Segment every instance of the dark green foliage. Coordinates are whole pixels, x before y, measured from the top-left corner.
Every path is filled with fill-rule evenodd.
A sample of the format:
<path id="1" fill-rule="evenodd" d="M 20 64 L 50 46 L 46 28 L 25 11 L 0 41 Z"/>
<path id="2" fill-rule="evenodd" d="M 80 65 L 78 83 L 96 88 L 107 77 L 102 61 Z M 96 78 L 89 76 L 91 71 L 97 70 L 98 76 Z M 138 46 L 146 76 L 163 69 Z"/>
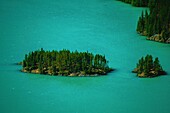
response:
<path id="1" fill-rule="evenodd" d="M 79 51 L 72 52 L 68 51 L 70 50 L 52 51 L 44 51 L 41 47 L 41 50 L 35 51 L 25 55 L 25 59 L 23 61 L 23 71 L 37 73 L 43 74 L 58 75 L 69 75 L 75 73 L 73 74 L 80 75 L 90 75 L 99 74 L 101 75 L 106 74 L 111 71 L 112 71 L 112 69 L 108 67 L 106 57 L 98 54 L 94 55 L 92 53 L 86 52 L 77 52 Z"/>
<path id="2" fill-rule="evenodd" d="M 170 6 L 170 1 L 168 0 L 150 0 L 149 5 L 149 9 L 150 11 L 149 16 L 147 12 L 145 13 L 144 20 L 140 18 L 143 18 L 143 16 L 140 17 L 138 21 L 137 32 L 141 33 L 141 34 L 149 37 L 154 36 L 157 34 L 157 37 L 153 38 L 155 39 L 150 39 L 153 40 L 163 42 L 165 42 L 170 43 L 168 42 L 167 42 L 170 37 L 170 9 L 169 4 Z M 143 30 L 143 26 L 144 24 L 144 28 Z"/>
<path id="3" fill-rule="evenodd" d="M 159 63 L 159 59 L 157 57 L 154 62 L 154 64 L 153 69 L 154 69 L 156 74 L 158 75 L 159 73 L 159 71 L 163 71 L 163 70 L 160 64 Z"/>
<path id="4" fill-rule="evenodd" d="M 139 20 L 137 26 L 137 31 L 140 32 L 140 33 L 144 31 L 145 27 L 145 21 L 148 21 L 146 20 L 145 19 L 144 15 L 143 10 L 140 18 L 139 16 Z M 146 12 L 147 14 L 147 11 Z"/>
<path id="5" fill-rule="evenodd" d="M 134 6 L 139 7 L 144 7 L 148 6 L 149 0 L 118 0 L 120 1 L 131 4 Z"/>
<path id="6" fill-rule="evenodd" d="M 153 62 L 153 57 L 151 55 L 147 55 L 144 59 L 143 57 L 139 60 L 139 64 L 138 62 L 137 66 L 133 72 L 138 73 L 136 74 L 140 77 L 153 77 L 158 76 L 164 74 L 165 74 L 165 73 L 162 68 L 159 62 L 158 56 Z"/>
<path id="7" fill-rule="evenodd" d="M 150 37 L 146 39 L 157 41 L 166 43 L 170 43 L 170 0 L 119 0 L 121 1 L 132 4 L 133 6 L 142 7 L 144 6 L 149 7 L 149 14 L 147 11 L 143 12 L 139 18 L 136 30 L 138 30 L 136 31 L 142 35 Z"/>

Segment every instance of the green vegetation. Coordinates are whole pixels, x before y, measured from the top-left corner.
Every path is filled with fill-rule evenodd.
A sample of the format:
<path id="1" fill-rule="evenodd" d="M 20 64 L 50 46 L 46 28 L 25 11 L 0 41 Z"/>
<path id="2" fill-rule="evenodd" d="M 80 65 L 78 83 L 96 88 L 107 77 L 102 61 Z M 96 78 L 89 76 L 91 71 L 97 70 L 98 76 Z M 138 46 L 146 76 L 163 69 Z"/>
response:
<path id="1" fill-rule="evenodd" d="M 44 51 L 42 47 L 41 50 L 38 50 L 25 55 L 25 58 L 22 63 L 23 67 L 22 71 L 25 72 L 42 74 L 57 75 L 74 76 L 78 76 L 101 75 L 105 75 L 109 72 L 114 70 L 110 68 L 109 69 L 108 62 L 104 56 L 98 54 L 94 55 L 92 53 L 84 52 L 77 52 L 79 51 L 72 52 L 68 51 L 70 50 L 52 51 Z"/>
<path id="2" fill-rule="evenodd" d="M 131 4 L 134 6 L 139 7 L 144 7 L 148 6 L 149 0 L 118 0 L 120 1 Z"/>
<path id="3" fill-rule="evenodd" d="M 135 6 L 145 6 L 149 7 L 149 13 L 146 9 L 145 14 L 143 10 L 142 13 L 138 20 L 137 29 L 136 29 L 139 34 L 149 37 L 146 39 L 151 40 L 166 43 L 170 43 L 170 9 L 169 4 L 170 6 L 170 0 L 121 0 L 121 1 L 133 4 L 131 3 L 135 3 L 133 1 L 143 2 L 147 4 L 145 5 L 133 5 Z"/>
<path id="4" fill-rule="evenodd" d="M 140 77 L 155 77 L 160 75 L 164 75 L 166 74 L 159 62 L 158 56 L 153 62 L 153 57 L 150 55 L 148 55 L 144 58 L 142 57 L 137 64 L 137 67 L 131 72 L 137 73 L 137 76 Z"/>

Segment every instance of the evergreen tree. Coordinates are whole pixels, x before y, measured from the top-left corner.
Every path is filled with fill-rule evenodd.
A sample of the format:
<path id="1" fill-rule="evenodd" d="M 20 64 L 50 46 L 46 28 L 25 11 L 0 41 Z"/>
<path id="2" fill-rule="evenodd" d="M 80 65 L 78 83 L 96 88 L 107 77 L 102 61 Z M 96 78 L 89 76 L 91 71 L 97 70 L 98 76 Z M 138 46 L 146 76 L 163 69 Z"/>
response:
<path id="1" fill-rule="evenodd" d="M 112 71 L 112 69 L 108 67 L 106 57 L 98 54 L 95 55 L 95 58 L 92 53 L 84 52 L 77 52 L 79 51 L 72 52 L 68 51 L 70 50 L 52 51 L 44 51 L 42 47 L 41 50 L 35 51 L 25 55 L 25 59 L 23 61 L 23 71 L 30 72 L 38 72 L 41 74 L 46 74 L 59 75 L 57 74 L 64 75 L 69 75 L 73 73 L 78 73 L 78 74 L 82 73 L 91 75 L 92 74 L 105 74 L 111 71 Z"/>
<path id="2" fill-rule="evenodd" d="M 158 56 L 156 59 L 155 57 L 154 66 L 155 74 L 158 75 L 160 70 L 161 71 L 162 71 L 161 66 L 160 67 Z"/>
<path id="3" fill-rule="evenodd" d="M 170 10 L 169 3 L 170 5 L 170 0 L 128 0 L 128 2 L 125 0 L 119 0 L 128 3 L 130 3 L 135 6 L 139 7 L 148 6 L 149 8 L 149 14 L 146 10 L 145 13 L 145 17 L 143 11 L 142 12 L 142 13 L 138 20 L 136 31 L 141 34 L 149 37 L 148 39 L 152 40 L 166 43 L 170 43 Z M 149 38 L 152 36 L 158 36 L 155 38 Z"/>
<path id="4" fill-rule="evenodd" d="M 56 67 L 54 61 L 52 63 L 52 74 L 55 75 L 56 75 L 56 70 L 57 72 Z"/>
<path id="5" fill-rule="evenodd" d="M 43 75 L 43 56 L 41 54 L 40 59 L 38 65 L 38 69 L 41 75 L 42 73 Z"/>
<path id="6" fill-rule="evenodd" d="M 23 68 L 26 67 L 26 60 L 23 60 Z"/>
<path id="7" fill-rule="evenodd" d="M 157 58 L 156 57 L 154 62 L 153 59 L 154 58 L 150 55 L 146 55 L 146 57 L 144 58 L 142 57 L 137 64 L 137 66 L 133 72 L 137 73 L 137 76 L 142 77 L 154 77 L 160 75 L 165 74 L 165 73 L 162 68 L 162 67 L 159 63 L 159 59 Z"/>

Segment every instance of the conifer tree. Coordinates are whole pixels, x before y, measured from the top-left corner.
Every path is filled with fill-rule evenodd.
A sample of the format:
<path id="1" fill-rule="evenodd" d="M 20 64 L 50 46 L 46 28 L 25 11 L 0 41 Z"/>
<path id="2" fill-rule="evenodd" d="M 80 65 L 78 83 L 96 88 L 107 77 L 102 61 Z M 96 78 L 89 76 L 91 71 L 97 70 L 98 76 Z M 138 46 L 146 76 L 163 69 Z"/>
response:
<path id="1" fill-rule="evenodd" d="M 72 73 L 76 73 L 93 74 L 105 74 L 108 72 L 112 71 L 112 69 L 108 67 L 107 63 L 106 65 L 107 60 L 106 60 L 105 56 L 104 56 L 97 54 L 95 56 L 91 53 L 85 52 L 79 52 L 81 53 L 77 52 L 79 51 L 71 52 L 67 50 L 55 51 L 54 50 L 50 52 L 51 51 L 44 51 L 42 47 L 40 51 L 35 51 L 31 53 L 28 54 L 30 55 L 25 55 L 25 59 L 23 61 L 23 71 L 30 72 L 38 72 L 41 74 L 46 74 L 59 75 L 57 74 L 64 75 L 68 75 Z"/>
<path id="2" fill-rule="evenodd" d="M 136 31 L 141 34 L 149 37 L 146 39 L 148 39 L 152 40 L 166 43 L 170 43 L 169 41 L 170 39 L 170 9 L 169 4 L 170 6 L 170 0 L 127 0 L 129 1 L 126 3 L 131 3 L 132 5 L 140 7 L 147 6 L 149 7 L 149 14 L 146 10 L 145 13 L 145 17 L 143 11 L 142 11 L 141 15 L 138 20 Z M 119 0 L 125 2 L 127 1 L 125 0 Z M 152 36 L 154 36 L 154 38 L 149 38 Z M 156 36 L 158 37 L 155 37 Z"/>
<path id="3" fill-rule="evenodd" d="M 154 69 L 157 76 L 160 70 L 161 71 L 162 71 L 161 66 L 160 66 L 158 57 L 156 59 L 155 57 L 154 65 Z"/>
<path id="4" fill-rule="evenodd" d="M 137 64 L 137 66 L 133 72 L 137 73 L 137 76 L 142 77 L 154 77 L 159 75 L 166 74 L 163 70 L 161 65 L 160 65 L 158 57 L 153 61 L 153 59 L 152 55 L 146 55 L 146 57 L 144 58 L 142 57 Z"/>

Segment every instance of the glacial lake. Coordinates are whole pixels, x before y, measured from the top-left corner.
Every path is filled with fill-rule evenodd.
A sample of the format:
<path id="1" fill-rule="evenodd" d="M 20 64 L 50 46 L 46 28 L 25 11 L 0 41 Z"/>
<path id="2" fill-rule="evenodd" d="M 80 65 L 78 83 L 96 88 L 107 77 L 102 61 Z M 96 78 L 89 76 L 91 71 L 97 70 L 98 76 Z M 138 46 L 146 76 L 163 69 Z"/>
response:
<path id="1" fill-rule="evenodd" d="M 170 45 L 145 40 L 145 37 L 138 35 L 135 30 L 136 29 L 137 21 L 142 12 L 146 8 L 137 8 L 127 4 L 125 4 L 116 0 L 0 0 L 0 113 L 169 113 L 170 111 Z M 72 51 L 88 51 L 95 54 L 98 53 L 106 56 L 109 61 L 109 66 L 114 68 L 116 70 L 106 76 L 96 77 L 71 77 L 51 76 L 23 73 L 19 71 L 22 67 L 14 64 L 21 61 L 22 61 L 26 53 L 36 50 L 44 47 L 45 50 L 55 50 L 68 49 Z M 168 75 L 150 79 L 142 78 L 137 78 L 135 74 L 131 73 L 139 59 L 147 54 L 151 54 L 155 57 L 159 57 L 160 62 L 165 70 L 167 71 Z"/>

